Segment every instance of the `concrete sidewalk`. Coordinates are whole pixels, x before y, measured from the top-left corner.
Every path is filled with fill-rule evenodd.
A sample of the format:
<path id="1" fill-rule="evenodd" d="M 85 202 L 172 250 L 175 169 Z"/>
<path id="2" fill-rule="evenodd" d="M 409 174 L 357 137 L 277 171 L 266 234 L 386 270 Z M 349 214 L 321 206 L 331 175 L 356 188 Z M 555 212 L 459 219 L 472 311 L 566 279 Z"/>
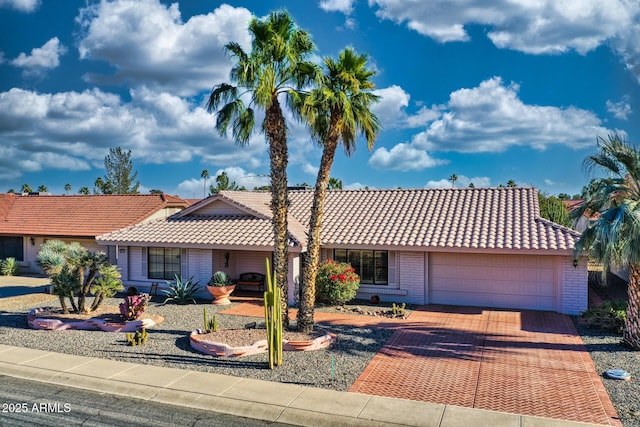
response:
<path id="1" fill-rule="evenodd" d="M 152 401 L 166 404 L 177 405 L 262 420 L 306 426 L 368 426 L 399 425 L 445 427 L 470 426 L 515 427 L 584 426 L 595 425 L 560 420 L 527 416 L 459 407 L 322 389 L 200 372 L 85 357 L 10 346 L 0 344 L 0 372 L 8 376 Z"/>

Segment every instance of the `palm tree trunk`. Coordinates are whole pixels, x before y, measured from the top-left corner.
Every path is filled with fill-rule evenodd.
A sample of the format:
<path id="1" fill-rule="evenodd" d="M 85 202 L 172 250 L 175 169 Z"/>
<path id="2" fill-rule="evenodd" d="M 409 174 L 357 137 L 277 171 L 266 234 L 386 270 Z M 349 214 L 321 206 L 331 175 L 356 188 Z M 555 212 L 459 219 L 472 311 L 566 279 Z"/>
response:
<path id="1" fill-rule="evenodd" d="M 629 274 L 628 295 L 628 302 L 627 315 L 625 323 L 625 328 L 623 334 L 623 342 L 636 350 L 640 350 L 640 266 L 631 265 Z"/>
<path id="2" fill-rule="evenodd" d="M 320 261 L 321 233 L 327 189 L 330 178 L 330 173 L 338 143 L 338 135 L 335 129 L 335 120 L 332 114 L 329 136 L 325 142 L 317 177 L 309 225 L 309 237 L 307 255 L 304 260 L 302 290 L 300 301 L 300 307 L 297 319 L 297 327 L 299 331 L 309 332 L 313 330 L 314 322 L 314 312 L 317 270 Z"/>
<path id="3" fill-rule="evenodd" d="M 286 138 L 286 125 L 282 111 L 276 96 L 274 96 L 271 106 L 266 110 L 265 123 L 265 132 L 269 143 L 272 203 L 274 235 L 274 258 L 273 262 L 277 284 L 281 290 L 282 323 L 284 328 L 289 329 L 288 300 L 288 224 L 287 217 L 288 211 L 287 176 L 286 170 L 288 162 L 288 156 Z"/>
<path id="4" fill-rule="evenodd" d="M 65 296 L 63 295 L 59 295 L 59 299 L 62 310 L 64 314 L 69 314 L 69 311 L 65 301 Z"/>

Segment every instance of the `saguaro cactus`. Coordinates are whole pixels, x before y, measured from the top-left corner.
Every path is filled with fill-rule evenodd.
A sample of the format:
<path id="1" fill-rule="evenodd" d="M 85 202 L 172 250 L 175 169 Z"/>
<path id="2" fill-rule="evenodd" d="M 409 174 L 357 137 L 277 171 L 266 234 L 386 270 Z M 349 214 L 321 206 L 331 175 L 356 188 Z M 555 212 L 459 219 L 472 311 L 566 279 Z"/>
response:
<path id="1" fill-rule="evenodd" d="M 272 369 L 282 364 L 283 354 L 282 325 L 282 309 L 280 303 L 280 288 L 277 286 L 275 273 L 272 275 L 268 258 L 266 258 L 266 265 L 267 291 L 264 292 L 265 320 L 267 335 L 269 358 L 269 367 Z"/>

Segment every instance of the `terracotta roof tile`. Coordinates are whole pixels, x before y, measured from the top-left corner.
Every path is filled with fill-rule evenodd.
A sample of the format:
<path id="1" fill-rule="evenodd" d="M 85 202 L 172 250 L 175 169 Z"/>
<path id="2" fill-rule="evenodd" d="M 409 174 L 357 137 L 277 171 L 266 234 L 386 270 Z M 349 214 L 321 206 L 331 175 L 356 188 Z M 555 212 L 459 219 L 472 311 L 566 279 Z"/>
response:
<path id="1" fill-rule="evenodd" d="M 327 196 L 322 234 L 323 245 L 332 246 L 367 246 L 391 248 L 494 250 L 534 250 L 571 251 L 579 236 L 577 232 L 540 218 L 537 191 L 532 188 L 483 188 L 477 189 L 361 190 L 343 190 L 329 191 Z M 269 192 L 231 192 L 225 191 L 202 201 L 166 221 L 132 227 L 100 237 L 103 242 L 156 242 L 213 245 L 248 245 L 273 246 Z M 313 191 L 290 191 L 289 230 L 292 242 L 304 245 L 313 196 Z M 220 201 L 237 208 L 240 215 L 209 215 L 199 218 L 198 211 Z"/>
<path id="2" fill-rule="evenodd" d="M 155 195 L 66 195 L 62 196 L 42 195 L 4 195 L 0 200 L 0 234 L 28 234 L 50 236 L 94 236 L 125 227 L 146 220 L 166 207 L 180 209 L 188 206 L 185 201 L 175 196 L 157 194 Z"/>

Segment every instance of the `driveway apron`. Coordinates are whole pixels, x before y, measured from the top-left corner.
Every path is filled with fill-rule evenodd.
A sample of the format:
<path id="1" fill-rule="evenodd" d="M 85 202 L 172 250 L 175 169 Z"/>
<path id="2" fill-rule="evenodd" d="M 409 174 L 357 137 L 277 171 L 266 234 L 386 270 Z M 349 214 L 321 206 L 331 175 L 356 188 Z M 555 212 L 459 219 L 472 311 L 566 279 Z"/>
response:
<path id="1" fill-rule="evenodd" d="M 523 311 L 428 305 L 414 310 L 402 326 L 397 329 L 349 390 L 354 392 L 512 413 L 610 425 L 622 425 L 588 353 L 569 316 L 548 312 Z"/>

